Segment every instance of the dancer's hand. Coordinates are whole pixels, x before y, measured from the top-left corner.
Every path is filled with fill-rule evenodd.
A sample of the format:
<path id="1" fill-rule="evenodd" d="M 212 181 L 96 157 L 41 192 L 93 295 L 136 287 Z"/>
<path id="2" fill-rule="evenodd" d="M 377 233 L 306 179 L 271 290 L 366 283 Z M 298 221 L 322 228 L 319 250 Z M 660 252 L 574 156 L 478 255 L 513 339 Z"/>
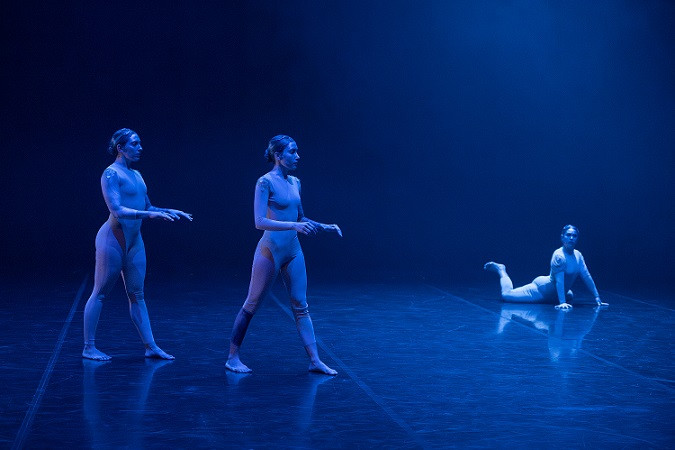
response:
<path id="1" fill-rule="evenodd" d="M 315 235 L 318 231 L 318 227 L 310 222 L 297 222 L 293 224 L 293 229 L 297 232 L 306 235 Z"/>
<path id="2" fill-rule="evenodd" d="M 563 310 L 565 311 L 573 308 L 574 307 L 570 304 L 566 303 L 562 303 L 560 304 L 555 306 L 556 309 Z"/>
<path id="3" fill-rule="evenodd" d="M 169 221 L 174 221 L 174 217 L 170 214 L 168 212 L 162 211 L 146 211 L 148 212 L 148 216 L 146 216 L 150 219 L 161 219 Z"/>
<path id="4" fill-rule="evenodd" d="M 178 220 L 182 217 L 188 219 L 186 220 L 192 221 L 193 219 L 191 214 L 183 212 L 184 211 L 173 209 L 166 209 L 165 211 L 171 215 L 174 219 Z"/>
<path id="5" fill-rule="evenodd" d="M 342 233 L 341 230 L 337 224 L 333 224 L 329 225 L 325 225 L 324 227 L 324 230 L 328 232 L 333 232 L 337 233 L 340 237 L 342 237 Z"/>

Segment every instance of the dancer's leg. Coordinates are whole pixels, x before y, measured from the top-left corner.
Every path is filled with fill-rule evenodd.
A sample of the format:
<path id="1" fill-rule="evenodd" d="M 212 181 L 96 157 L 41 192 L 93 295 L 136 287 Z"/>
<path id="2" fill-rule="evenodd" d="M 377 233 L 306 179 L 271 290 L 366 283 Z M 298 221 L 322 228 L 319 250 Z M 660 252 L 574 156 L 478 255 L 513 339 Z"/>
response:
<path id="1" fill-rule="evenodd" d="M 484 265 L 485 270 L 496 272 L 500 276 L 501 296 L 505 302 L 510 302 L 529 303 L 541 301 L 543 297 L 537 285 L 533 283 L 514 289 L 513 284 L 505 269 L 505 265 L 493 262 L 489 262 Z"/>
<path id="2" fill-rule="evenodd" d="M 308 310 L 308 305 L 306 299 L 307 280 L 304 256 L 301 252 L 281 269 L 282 278 L 288 292 L 297 329 L 304 346 L 312 345 L 316 343 L 313 326 Z"/>
<path id="3" fill-rule="evenodd" d="M 232 371 L 242 373 L 251 372 L 251 369 L 240 361 L 239 351 L 249 324 L 259 305 L 266 295 L 273 284 L 278 270 L 275 264 L 274 258 L 270 250 L 266 246 L 259 244 L 254 256 L 248 293 L 247 297 L 234 322 L 232 332 L 230 343 L 230 348 L 226 368 Z"/>
<path id="4" fill-rule="evenodd" d="M 97 325 L 104 301 L 111 291 L 120 274 L 122 263 L 123 250 L 108 223 L 105 223 L 98 232 L 96 238 L 96 262 L 94 278 L 94 288 L 84 308 L 84 348 L 82 354 L 84 358 L 96 360 L 110 360 L 110 356 L 98 350 L 95 345 L 95 337 Z"/>
<path id="5" fill-rule="evenodd" d="M 524 303 L 534 303 L 541 302 L 544 297 L 535 283 L 529 283 L 529 284 L 511 290 L 506 292 L 502 291 L 502 297 L 505 302 Z"/>
<path id="6" fill-rule="evenodd" d="M 176 359 L 159 348 L 155 342 L 152 331 L 147 308 L 144 298 L 144 282 L 146 271 L 146 257 L 143 239 L 139 236 L 133 246 L 129 249 L 122 272 L 124 282 L 129 302 L 130 315 L 133 322 L 136 327 L 145 346 L 145 356 L 151 358 L 155 358 L 171 360 Z"/>
<path id="7" fill-rule="evenodd" d="M 288 291 L 295 320 L 297 329 L 299 333 L 310 360 L 309 371 L 321 373 L 328 375 L 336 375 L 337 371 L 329 367 L 319 359 L 313 325 L 308 310 L 308 305 L 306 300 L 307 280 L 305 262 L 303 253 L 300 251 L 294 258 L 281 269 L 284 283 Z"/>

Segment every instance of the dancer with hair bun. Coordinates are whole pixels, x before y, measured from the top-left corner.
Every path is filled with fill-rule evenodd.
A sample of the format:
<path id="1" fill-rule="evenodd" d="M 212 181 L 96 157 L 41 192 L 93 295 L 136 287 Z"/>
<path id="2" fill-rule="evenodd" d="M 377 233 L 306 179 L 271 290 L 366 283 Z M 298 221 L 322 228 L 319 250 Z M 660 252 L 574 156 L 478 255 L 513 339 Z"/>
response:
<path id="1" fill-rule="evenodd" d="M 234 372 L 247 373 L 252 370 L 240 361 L 240 348 L 249 324 L 259 305 L 266 295 L 280 272 L 289 295 L 297 329 L 310 361 L 309 371 L 329 375 L 337 375 L 335 371 L 322 362 L 319 357 L 313 326 L 308 310 L 306 296 L 307 280 L 304 256 L 298 238 L 298 233 L 305 235 L 315 235 L 321 232 L 336 233 L 342 237 L 341 229 L 336 224 L 326 225 L 305 217 L 300 198 L 301 190 L 300 180 L 289 173 L 296 169 L 300 158 L 296 142 L 290 136 L 278 135 L 270 140 L 265 155 L 268 161 L 274 163 L 272 170 L 259 178 L 256 184 L 254 203 L 255 228 L 265 231 L 257 246 L 254 256 L 248 295 L 234 322 L 226 368 Z"/>
<path id="2" fill-rule="evenodd" d="M 131 318 L 137 329 L 145 346 L 145 358 L 175 359 L 157 346 L 153 336 L 144 297 L 144 282 L 146 271 L 146 257 L 144 244 L 140 231 L 143 219 L 157 219 L 173 221 L 183 218 L 192 221 L 192 216 L 180 210 L 161 208 L 152 205 L 148 197 L 146 184 L 138 171 L 131 169 L 132 163 L 138 161 L 143 150 L 137 133 L 124 127 L 113 134 L 107 151 L 115 157 L 115 162 L 106 168 L 101 178 L 103 196 L 110 213 L 108 220 L 102 225 L 97 234 L 95 242 L 96 250 L 96 264 L 93 291 L 85 306 L 84 313 L 84 349 L 81 356 L 88 359 L 104 361 L 111 360 L 110 356 L 97 349 L 95 343 L 95 334 L 102 306 L 121 273 L 128 298 Z"/>

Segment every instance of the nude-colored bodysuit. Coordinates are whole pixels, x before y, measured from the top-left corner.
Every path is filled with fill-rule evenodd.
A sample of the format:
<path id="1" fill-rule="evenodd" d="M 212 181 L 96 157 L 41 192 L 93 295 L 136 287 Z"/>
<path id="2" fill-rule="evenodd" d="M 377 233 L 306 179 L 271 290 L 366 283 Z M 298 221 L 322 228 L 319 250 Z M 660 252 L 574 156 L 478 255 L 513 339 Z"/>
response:
<path id="1" fill-rule="evenodd" d="M 298 331 L 305 346 L 315 343 L 314 331 L 308 311 L 308 305 L 306 299 L 307 280 L 304 256 L 295 230 L 271 231 L 266 229 L 256 248 L 247 298 L 242 309 L 252 316 L 276 279 L 277 274 L 281 271 L 284 283 L 288 291 Z M 303 216 L 300 197 L 300 182 L 298 178 L 289 175 L 287 179 L 268 173 L 258 179 L 256 188 L 268 193 L 268 197 L 266 218 L 286 222 L 296 222 Z M 236 336 L 232 341 L 237 345 L 241 345 L 241 340 Z"/>
<path id="2" fill-rule="evenodd" d="M 144 299 L 144 282 L 146 270 L 146 256 L 144 244 L 140 231 L 142 219 L 118 219 L 111 213 L 108 219 L 98 231 L 95 242 L 96 252 L 96 261 L 93 291 L 85 306 L 84 315 L 84 336 L 85 344 L 94 344 L 96 328 L 103 304 L 121 274 L 129 301 L 131 317 L 145 345 L 154 343 Z M 139 172 L 134 170 L 124 171 L 111 165 L 104 171 L 101 183 L 118 182 L 121 205 L 128 208 L 139 210 L 146 210 L 147 187 Z"/>
<path id="3" fill-rule="evenodd" d="M 564 287 L 563 292 L 569 293 L 572 286 L 578 276 L 581 276 L 586 285 L 596 298 L 599 296 L 597 290 L 583 258 L 582 253 L 575 249 L 573 255 L 565 253 L 562 247 L 554 251 L 551 259 L 550 268 L 550 274 L 547 276 L 540 276 L 534 279 L 530 284 L 514 289 L 510 278 L 504 276 L 500 279 L 502 290 L 502 297 L 505 301 L 514 302 L 538 302 L 544 300 L 556 300 L 557 293 L 555 276 L 560 272 L 564 272 Z"/>

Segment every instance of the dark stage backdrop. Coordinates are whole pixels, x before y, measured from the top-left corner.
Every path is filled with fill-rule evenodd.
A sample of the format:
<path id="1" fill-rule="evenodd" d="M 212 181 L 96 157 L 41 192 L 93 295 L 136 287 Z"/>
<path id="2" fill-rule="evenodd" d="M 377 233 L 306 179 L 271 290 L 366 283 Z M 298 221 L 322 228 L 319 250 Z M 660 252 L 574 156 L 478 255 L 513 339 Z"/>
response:
<path id="1" fill-rule="evenodd" d="M 482 263 L 491 259 L 506 263 L 518 285 L 546 272 L 562 226 L 570 222 L 582 229 L 579 245 L 600 288 L 652 287 L 671 294 L 674 241 L 673 175 L 675 3 L 668 1 L 598 0 L 590 1 L 438 1 L 404 2 L 152 2 L 130 3 L 91 1 L 3 5 L 2 21 L 2 273 L 23 280 L 94 270 L 94 235 L 107 216 L 98 179 L 111 158 L 104 152 L 113 131 L 126 126 L 139 132 L 145 151 L 138 167 L 147 182 L 152 203 L 194 213 L 194 223 L 144 223 L 150 273 L 175 276 L 206 273 L 247 278 L 258 233 L 253 226 L 252 203 L 255 180 L 269 168 L 262 156 L 268 138 L 281 132 L 295 137 L 300 148 L 304 206 L 309 218 L 341 224 L 345 236 L 303 239 L 310 277 L 423 280 L 497 282 L 482 272 Z"/>

